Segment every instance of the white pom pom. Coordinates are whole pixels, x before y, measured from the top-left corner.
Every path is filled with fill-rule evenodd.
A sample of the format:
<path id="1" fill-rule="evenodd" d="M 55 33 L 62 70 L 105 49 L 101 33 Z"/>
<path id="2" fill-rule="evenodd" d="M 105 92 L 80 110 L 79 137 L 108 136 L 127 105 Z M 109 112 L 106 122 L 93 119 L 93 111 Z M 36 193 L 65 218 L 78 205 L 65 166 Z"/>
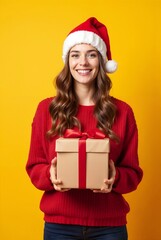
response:
<path id="1" fill-rule="evenodd" d="M 111 60 L 107 61 L 105 65 L 106 69 L 106 70 L 108 73 L 112 73 L 116 71 L 118 66 L 117 62 L 114 61 L 114 60 Z"/>

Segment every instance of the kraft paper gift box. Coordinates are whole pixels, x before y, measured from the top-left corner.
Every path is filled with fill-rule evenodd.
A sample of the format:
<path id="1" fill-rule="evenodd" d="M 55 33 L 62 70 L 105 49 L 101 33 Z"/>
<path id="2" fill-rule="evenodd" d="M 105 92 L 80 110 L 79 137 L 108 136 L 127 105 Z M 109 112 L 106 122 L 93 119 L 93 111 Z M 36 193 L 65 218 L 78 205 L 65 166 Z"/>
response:
<path id="1" fill-rule="evenodd" d="M 88 138 L 85 140 L 86 150 L 84 158 L 81 153 L 79 154 L 80 149 L 79 147 L 82 140 L 77 138 L 60 138 L 56 140 L 57 164 L 57 179 L 62 180 L 62 188 L 79 188 L 96 189 L 100 189 L 105 186 L 104 179 L 108 178 L 108 171 L 109 149 L 109 138 L 101 139 L 92 139 Z M 83 161 L 84 165 L 80 162 Z"/>

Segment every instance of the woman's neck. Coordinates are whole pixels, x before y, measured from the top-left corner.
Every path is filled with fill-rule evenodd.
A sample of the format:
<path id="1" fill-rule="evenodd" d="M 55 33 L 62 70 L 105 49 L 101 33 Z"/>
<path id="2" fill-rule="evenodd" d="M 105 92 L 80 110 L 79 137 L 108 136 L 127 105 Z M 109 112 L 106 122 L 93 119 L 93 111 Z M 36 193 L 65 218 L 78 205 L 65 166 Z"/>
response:
<path id="1" fill-rule="evenodd" d="M 75 86 L 75 90 L 79 100 L 79 104 L 82 105 L 87 105 L 85 106 L 94 105 L 93 96 L 93 89 L 92 87 L 88 87 L 85 85 L 81 85 L 76 87 Z"/>

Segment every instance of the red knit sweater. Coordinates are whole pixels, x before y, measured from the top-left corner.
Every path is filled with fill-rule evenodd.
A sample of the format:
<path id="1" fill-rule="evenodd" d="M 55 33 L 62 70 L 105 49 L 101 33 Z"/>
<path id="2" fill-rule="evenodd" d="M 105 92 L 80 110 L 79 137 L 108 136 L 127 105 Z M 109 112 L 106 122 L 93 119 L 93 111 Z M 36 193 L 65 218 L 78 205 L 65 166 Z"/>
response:
<path id="1" fill-rule="evenodd" d="M 111 193 L 93 193 L 92 190 L 83 190 L 73 189 L 66 192 L 59 192 L 54 189 L 51 183 L 49 171 L 51 160 L 56 156 L 55 149 L 55 143 L 56 137 L 49 141 L 46 137 L 46 132 L 51 128 L 51 119 L 48 108 L 52 98 L 48 98 L 39 104 L 32 124 L 32 132 L 30 149 L 26 169 L 29 176 L 36 188 L 44 191 L 39 208 L 44 212 L 44 220 L 48 222 L 67 224 L 75 224 L 87 226 L 118 226 L 126 224 L 126 215 L 129 211 L 129 205 L 121 195 L 135 190 L 142 178 L 143 173 L 139 166 L 137 150 L 138 140 L 138 135 L 137 128 L 132 109 L 125 103 L 119 100 L 112 98 L 117 107 L 117 116 L 113 128 L 115 132 L 120 138 L 121 142 L 117 145 L 114 141 L 110 141 L 110 157 L 115 163 L 117 173 L 115 182 Z M 80 104 L 77 116 L 81 123 L 83 132 L 96 128 L 96 120 L 93 114 L 94 106 L 81 106 Z"/>

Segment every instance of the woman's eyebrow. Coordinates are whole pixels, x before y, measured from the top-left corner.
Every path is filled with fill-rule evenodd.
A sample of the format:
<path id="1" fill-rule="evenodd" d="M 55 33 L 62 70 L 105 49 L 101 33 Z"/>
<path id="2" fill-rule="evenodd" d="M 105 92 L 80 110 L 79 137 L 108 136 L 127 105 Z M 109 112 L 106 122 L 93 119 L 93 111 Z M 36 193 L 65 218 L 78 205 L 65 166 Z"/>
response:
<path id="1" fill-rule="evenodd" d="M 70 53 L 75 52 L 79 52 L 81 51 L 75 50 L 71 50 Z"/>

